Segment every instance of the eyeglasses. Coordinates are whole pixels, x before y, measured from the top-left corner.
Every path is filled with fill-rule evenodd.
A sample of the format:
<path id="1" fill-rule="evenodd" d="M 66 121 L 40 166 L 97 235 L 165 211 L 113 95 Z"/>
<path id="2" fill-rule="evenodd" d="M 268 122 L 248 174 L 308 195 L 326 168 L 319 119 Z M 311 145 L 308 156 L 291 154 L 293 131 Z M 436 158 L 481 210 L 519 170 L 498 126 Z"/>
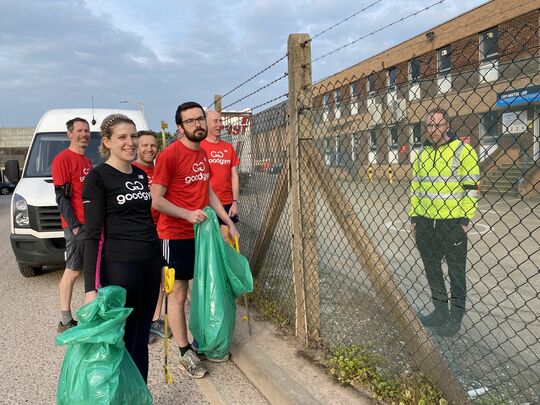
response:
<path id="1" fill-rule="evenodd" d="M 202 116 L 199 117 L 194 119 L 188 119 L 181 122 L 187 126 L 194 126 L 195 124 L 195 122 L 197 122 L 202 126 L 203 124 L 206 125 L 206 117 Z"/>
<path id="2" fill-rule="evenodd" d="M 426 124 L 426 128 L 435 129 L 437 129 L 443 127 L 447 125 L 447 123 L 443 123 L 445 124 Z"/>

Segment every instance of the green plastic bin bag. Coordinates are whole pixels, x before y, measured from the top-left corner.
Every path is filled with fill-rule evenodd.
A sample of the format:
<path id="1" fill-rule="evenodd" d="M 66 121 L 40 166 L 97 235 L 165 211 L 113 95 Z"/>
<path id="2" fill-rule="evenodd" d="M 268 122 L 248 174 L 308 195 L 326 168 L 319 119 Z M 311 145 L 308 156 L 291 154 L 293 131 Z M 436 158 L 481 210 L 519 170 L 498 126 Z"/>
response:
<path id="1" fill-rule="evenodd" d="M 139 371 L 125 347 L 123 338 L 126 318 L 131 314 L 132 308 L 125 308 L 126 292 L 124 288 L 117 286 L 108 286 L 99 289 L 95 300 L 81 307 L 77 312 L 79 323 L 76 327 L 71 328 L 56 337 L 56 345 L 68 345 L 64 359 L 57 388 L 57 403 L 63 405 L 102 404 L 143 405 L 152 403 L 152 397 Z"/>
<path id="2" fill-rule="evenodd" d="M 216 214 L 211 208 L 207 207 L 203 211 L 209 216 L 203 223 L 194 225 L 195 233 L 195 262 L 189 325 L 191 333 L 198 344 L 198 350 L 211 358 L 222 358 L 228 354 L 233 335 L 236 317 L 236 298 L 253 290 L 253 280 L 247 259 L 242 255 L 238 253 L 223 240 Z"/>

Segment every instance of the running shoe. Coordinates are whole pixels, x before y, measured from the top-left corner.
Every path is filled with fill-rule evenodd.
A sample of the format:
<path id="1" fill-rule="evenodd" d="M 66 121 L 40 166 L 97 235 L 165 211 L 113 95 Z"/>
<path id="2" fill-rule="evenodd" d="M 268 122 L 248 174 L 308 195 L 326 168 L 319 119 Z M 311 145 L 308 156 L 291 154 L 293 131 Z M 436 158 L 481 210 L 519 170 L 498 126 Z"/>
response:
<path id="1" fill-rule="evenodd" d="M 179 367 L 190 377 L 199 379 L 203 377 L 208 371 L 201 361 L 197 356 L 193 350 L 189 349 L 183 356 L 180 356 L 180 362 Z"/>

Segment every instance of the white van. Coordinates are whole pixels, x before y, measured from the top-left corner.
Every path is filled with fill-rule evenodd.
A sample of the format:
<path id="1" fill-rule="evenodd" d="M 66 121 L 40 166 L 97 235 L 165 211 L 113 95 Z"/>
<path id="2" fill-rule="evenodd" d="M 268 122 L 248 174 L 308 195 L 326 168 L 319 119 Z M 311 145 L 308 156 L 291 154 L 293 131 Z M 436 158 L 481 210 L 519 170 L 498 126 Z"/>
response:
<path id="1" fill-rule="evenodd" d="M 142 112 L 133 110 L 91 109 L 56 109 L 47 111 L 40 120 L 37 126 L 26 158 L 22 175 L 19 180 L 19 163 L 15 160 L 6 162 L 6 176 L 13 182 L 18 182 L 12 198 L 11 207 L 11 243 L 21 274 L 27 278 L 41 273 L 42 266 L 65 266 L 65 241 L 57 206 L 51 172 L 53 158 L 60 152 L 69 146 L 69 140 L 67 136 L 66 121 L 79 116 L 90 123 L 91 141 L 85 152 L 95 166 L 102 161 L 98 152 L 98 147 L 101 141 L 100 128 L 103 119 L 110 114 L 117 113 L 125 114 L 133 120 L 138 130 L 147 130 L 148 127 Z"/>

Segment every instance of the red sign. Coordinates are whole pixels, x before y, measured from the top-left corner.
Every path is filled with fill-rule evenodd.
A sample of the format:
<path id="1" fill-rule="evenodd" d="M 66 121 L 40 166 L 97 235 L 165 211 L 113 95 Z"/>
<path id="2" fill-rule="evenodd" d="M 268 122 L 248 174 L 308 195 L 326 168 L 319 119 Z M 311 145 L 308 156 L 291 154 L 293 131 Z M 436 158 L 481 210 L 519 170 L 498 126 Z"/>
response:
<path id="1" fill-rule="evenodd" d="M 227 129 L 228 134 L 232 136 L 241 134 L 245 134 L 250 125 L 249 122 L 249 117 L 247 116 L 242 116 L 240 122 L 236 121 L 238 122 L 234 124 L 229 124 L 225 126 L 226 131 Z"/>

